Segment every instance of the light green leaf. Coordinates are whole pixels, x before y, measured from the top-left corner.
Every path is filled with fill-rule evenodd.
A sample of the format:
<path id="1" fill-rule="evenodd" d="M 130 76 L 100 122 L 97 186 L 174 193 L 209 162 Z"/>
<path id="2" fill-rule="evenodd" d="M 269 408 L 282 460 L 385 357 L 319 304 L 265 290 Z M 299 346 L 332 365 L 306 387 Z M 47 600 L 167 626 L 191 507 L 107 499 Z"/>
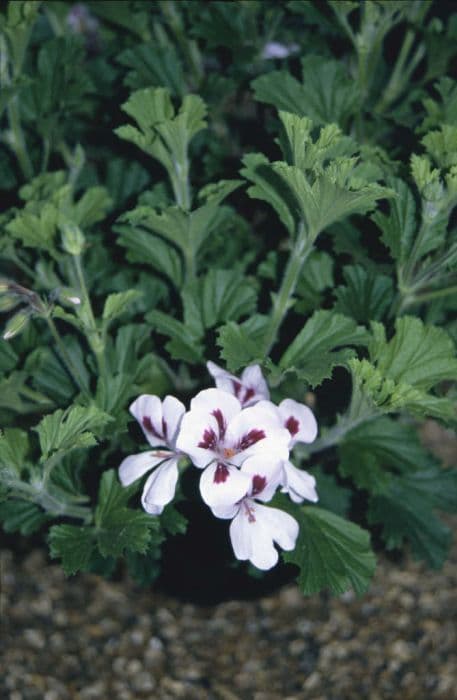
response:
<path id="1" fill-rule="evenodd" d="M 258 356 L 261 351 L 260 345 L 250 335 L 247 329 L 241 325 L 231 321 L 218 329 L 218 337 L 217 344 L 221 349 L 220 356 L 225 362 L 228 370 L 234 372 L 251 364 L 264 359 Z"/>
<path id="2" fill-rule="evenodd" d="M 328 511 L 313 506 L 299 508 L 281 498 L 281 507 L 288 511 L 299 522 L 300 530 L 294 552 L 284 552 L 283 557 L 286 562 L 296 564 L 301 569 L 297 580 L 301 591 L 306 595 L 311 595 L 328 588 L 335 595 L 340 595 L 352 587 L 359 596 L 367 590 L 375 570 L 376 560 L 370 545 L 370 534 L 358 526 Z"/>
<path id="3" fill-rule="evenodd" d="M 396 320 L 395 328 L 396 332 L 390 341 L 386 340 L 382 324 L 373 323 L 374 338 L 369 347 L 371 359 L 383 375 L 394 380 L 395 382 L 408 384 L 418 389 L 428 390 L 439 382 L 446 380 L 457 380 L 457 359 L 455 355 L 455 348 L 452 340 L 445 331 L 437 327 L 424 325 L 422 321 L 415 317 L 405 316 Z"/>
<path id="4" fill-rule="evenodd" d="M 124 313 L 132 302 L 136 301 L 142 294 L 140 291 L 133 289 L 122 292 L 110 294 L 106 299 L 103 311 L 103 320 L 110 322 Z"/>
<path id="5" fill-rule="evenodd" d="M 35 429 L 39 436 L 40 444 L 44 459 L 57 450 L 70 450 L 82 447 L 86 448 L 95 445 L 97 442 L 93 433 L 98 433 L 112 418 L 94 406 L 87 407 L 79 406 L 74 406 L 66 411 L 60 409 L 42 419 Z"/>
<path id="6" fill-rule="evenodd" d="M 355 178 L 351 180 L 351 173 L 355 174 L 356 160 L 351 158 L 350 161 L 334 162 L 328 167 L 323 175 L 316 178 L 311 186 L 304 173 L 298 167 L 288 165 L 282 161 L 271 164 L 273 169 L 289 187 L 299 206 L 300 216 L 306 223 L 306 229 L 310 238 L 314 240 L 320 232 L 336 222 L 344 219 L 353 214 L 365 214 L 375 207 L 377 200 L 389 196 L 390 191 L 383 187 L 372 183 L 367 184 Z"/>
<path id="7" fill-rule="evenodd" d="M 368 340 L 368 333 L 350 318 L 330 311 L 323 310 L 315 312 L 289 346 L 283 355 L 279 364 L 281 369 L 286 370 L 293 368 L 299 371 L 300 377 L 306 379 L 313 387 L 319 384 L 326 378 L 330 378 L 334 367 L 345 363 L 355 352 L 346 346 L 365 345 Z"/>

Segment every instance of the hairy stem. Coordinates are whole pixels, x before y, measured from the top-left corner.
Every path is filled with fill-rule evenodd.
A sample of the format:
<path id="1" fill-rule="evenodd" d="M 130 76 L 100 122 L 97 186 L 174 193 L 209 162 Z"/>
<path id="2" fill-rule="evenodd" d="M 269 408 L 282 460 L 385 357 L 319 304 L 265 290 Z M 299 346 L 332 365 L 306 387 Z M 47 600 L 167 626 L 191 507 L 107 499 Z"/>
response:
<path id="1" fill-rule="evenodd" d="M 263 351 L 266 357 L 269 354 L 277 338 L 278 332 L 290 306 L 291 299 L 294 293 L 304 264 L 308 256 L 312 249 L 312 240 L 305 235 L 304 225 L 300 224 L 297 238 L 290 255 L 280 289 L 274 300 L 273 308 L 268 327 L 266 331 L 263 343 Z"/>

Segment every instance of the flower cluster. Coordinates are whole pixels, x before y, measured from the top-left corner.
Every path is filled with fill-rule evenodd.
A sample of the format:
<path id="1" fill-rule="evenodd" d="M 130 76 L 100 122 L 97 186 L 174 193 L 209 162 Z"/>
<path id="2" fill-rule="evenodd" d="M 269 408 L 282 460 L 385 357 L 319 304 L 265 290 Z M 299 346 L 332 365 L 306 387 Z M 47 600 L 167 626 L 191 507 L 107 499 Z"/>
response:
<path id="1" fill-rule="evenodd" d="M 145 483 L 142 496 L 142 505 L 149 514 L 158 515 L 173 498 L 177 484 L 179 460 L 186 457 L 202 472 L 200 479 L 200 495 L 216 517 L 231 520 L 230 536 L 235 556 L 241 560 L 248 560 L 259 569 L 266 570 L 274 566 L 279 558 L 275 543 L 285 550 L 294 550 L 299 528 L 295 519 L 284 511 L 263 504 L 270 502 L 278 488 L 295 502 L 318 501 L 314 478 L 305 471 L 296 468 L 289 459 L 289 453 L 297 442 L 311 443 L 317 435 L 317 425 L 312 411 L 306 406 L 288 398 L 277 406 L 270 401 L 269 390 L 258 365 L 247 367 L 239 379 L 209 361 L 207 367 L 217 387 L 201 391 L 193 398 L 188 413 L 180 401 L 169 395 L 162 401 L 156 396 L 142 395 L 131 404 L 130 411 L 139 423 L 152 449 L 126 458 L 119 467 L 120 480 L 125 487 L 151 471 Z"/>

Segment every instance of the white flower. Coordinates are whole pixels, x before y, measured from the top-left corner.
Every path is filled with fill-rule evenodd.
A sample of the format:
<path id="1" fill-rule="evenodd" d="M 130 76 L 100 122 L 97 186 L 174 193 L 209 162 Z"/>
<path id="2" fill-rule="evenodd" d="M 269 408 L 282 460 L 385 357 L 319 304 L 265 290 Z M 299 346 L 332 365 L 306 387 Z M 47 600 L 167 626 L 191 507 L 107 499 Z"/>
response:
<path id="1" fill-rule="evenodd" d="M 269 400 L 269 392 L 267 384 L 263 376 L 259 365 L 248 366 L 243 372 L 240 379 L 224 370 L 212 362 L 208 362 L 207 367 L 209 372 L 215 380 L 217 388 L 225 391 L 235 396 L 240 402 L 243 407 L 251 406 L 261 400 Z"/>
<path id="2" fill-rule="evenodd" d="M 297 468 L 289 461 L 283 462 L 283 469 L 281 477 L 282 493 L 288 493 L 293 502 L 300 503 L 305 499 L 316 503 L 319 499 L 316 489 L 316 481 L 314 477 L 306 471 Z"/>
<path id="3" fill-rule="evenodd" d="M 184 416 L 176 445 L 178 450 L 188 455 L 196 467 L 204 469 L 200 482 L 200 489 L 203 500 L 211 507 L 222 507 L 232 505 L 245 496 L 249 487 L 249 477 L 238 468 L 250 457 L 264 455 L 270 457 L 279 465 L 288 458 L 289 432 L 281 426 L 277 411 L 268 401 L 261 407 L 256 406 L 243 409 L 238 399 L 234 396 L 218 389 L 208 389 L 199 393 L 191 402 L 191 410 Z"/>
<path id="4" fill-rule="evenodd" d="M 274 545 L 276 543 L 283 549 L 290 551 L 294 549 L 299 530 L 298 524 L 292 516 L 278 509 L 259 504 L 255 501 L 268 502 L 272 497 L 280 481 L 282 467 L 274 458 L 254 456 L 246 460 L 240 470 L 248 480 L 249 485 L 245 495 L 240 501 L 221 508 L 211 508 L 217 517 L 231 519 L 230 536 L 235 556 L 241 560 L 250 560 L 253 565 L 262 570 L 267 570 L 275 566 L 278 560 L 278 553 Z"/>
<path id="5" fill-rule="evenodd" d="M 297 442 L 310 443 L 316 439 L 318 429 L 316 420 L 311 410 L 305 405 L 290 399 L 285 399 L 276 408 L 282 425 L 288 430 L 290 439 L 289 444 L 290 450 Z M 306 499 L 313 502 L 318 502 L 315 478 L 306 471 L 297 468 L 289 461 L 284 461 L 281 480 L 282 492 L 287 493 L 294 502 L 299 503 Z M 274 406 L 271 402 L 260 402 L 257 406 L 262 407 L 266 404 Z"/>
<path id="6" fill-rule="evenodd" d="M 314 441 L 317 435 L 318 429 L 316 420 L 311 410 L 305 405 L 297 402 L 291 399 L 285 399 L 279 404 L 278 409 L 283 424 L 290 434 L 290 447 L 293 447 L 297 442 L 310 443 Z"/>
<path id="7" fill-rule="evenodd" d="M 286 45 L 279 42 L 272 41 L 267 43 L 264 47 L 262 51 L 262 58 L 266 59 L 270 59 L 279 58 L 279 59 L 286 58 L 293 53 L 299 50 L 299 46 L 295 44 Z"/>
<path id="8" fill-rule="evenodd" d="M 146 512 L 155 515 L 160 514 L 167 503 L 173 499 L 178 478 L 178 463 L 180 455 L 176 447 L 176 442 L 181 421 L 185 411 L 185 407 L 179 400 L 172 396 L 167 396 L 162 403 L 158 396 L 148 395 L 141 395 L 131 405 L 129 410 L 140 424 L 147 439 L 151 446 L 157 449 L 130 456 L 123 460 L 119 468 L 119 477 L 123 486 L 127 486 L 143 476 L 149 471 L 153 470 L 145 483 L 142 495 L 142 505 Z"/>

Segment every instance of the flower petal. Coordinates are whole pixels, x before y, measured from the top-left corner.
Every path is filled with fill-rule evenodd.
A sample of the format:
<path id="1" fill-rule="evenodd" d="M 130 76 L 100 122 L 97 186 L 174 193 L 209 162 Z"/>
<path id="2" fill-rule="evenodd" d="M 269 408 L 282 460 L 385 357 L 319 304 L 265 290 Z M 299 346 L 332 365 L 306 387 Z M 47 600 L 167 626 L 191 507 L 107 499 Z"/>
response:
<path id="1" fill-rule="evenodd" d="M 244 409 L 234 417 L 227 428 L 225 442 L 227 447 L 235 449 L 235 456 L 229 461 L 240 466 L 247 457 L 268 450 L 274 449 L 275 456 L 285 460 L 288 458 L 288 447 L 290 439 L 290 435 L 287 430 L 282 427 L 276 410 L 272 410 L 270 402 L 261 402 L 255 406 Z"/>
<path id="2" fill-rule="evenodd" d="M 310 443 L 314 441 L 317 435 L 318 429 L 316 420 L 311 410 L 305 405 L 297 402 L 291 399 L 285 399 L 279 405 L 279 411 L 284 425 L 288 430 L 290 434 L 291 446 L 298 442 Z"/>
<path id="3" fill-rule="evenodd" d="M 235 396 L 241 403 L 243 407 L 252 406 L 260 400 L 269 398 L 269 391 L 259 365 L 253 365 L 246 368 L 243 372 L 241 378 L 239 378 L 221 368 L 213 362 L 208 362 L 207 367 L 209 372 L 215 380 L 216 386 L 221 389 Z"/>
<path id="4" fill-rule="evenodd" d="M 251 484 L 249 493 L 250 497 L 266 502 L 270 501 L 281 481 L 283 474 L 283 462 L 272 454 L 266 453 L 250 457 L 244 461 L 240 471 L 245 474 L 250 476 L 251 480 Z"/>
<path id="5" fill-rule="evenodd" d="M 184 404 L 173 396 L 167 395 L 162 404 L 162 425 L 164 429 L 165 436 L 171 448 L 175 446 L 178 433 L 181 421 L 186 411 Z"/>
<path id="6" fill-rule="evenodd" d="M 296 468 L 290 461 L 284 462 L 282 483 L 283 487 L 283 492 L 288 493 L 292 501 L 299 503 L 306 499 L 312 502 L 316 502 L 319 500 L 316 490 L 316 481 L 314 477 L 306 471 Z"/>
<path id="7" fill-rule="evenodd" d="M 204 468 L 214 459 L 218 457 L 224 441 L 227 427 L 230 420 L 242 410 L 237 398 L 217 389 L 209 389 L 199 393 L 191 402 L 191 410 L 184 415 L 176 442 L 177 449 L 189 456 L 197 468 Z"/>
<path id="8" fill-rule="evenodd" d="M 218 509 L 233 505 L 237 503 L 247 494 L 251 481 L 250 477 L 240 472 L 237 468 L 219 463 L 214 463 L 207 467 L 202 474 L 200 481 L 200 492 L 205 503 L 212 508 Z"/>
<path id="9" fill-rule="evenodd" d="M 222 410 L 227 422 L 241 410 L 241 404 L 235 396 L 227 395 L 227 392 L 218 389 L 210 388 L 200 392 L 191 400 L 191 411 L 197 410 L 206 412 L 209 416 L 216 409 Z"/>
<path id="10" fill-rule="evenodd" d="M 133 455 L 130 456 L 124 459 L 119 467 L 119 478 L 123 486 L 128 486 L 169 457 L 171 452 L 161 451 L 156 451 L 154 452 L 145 452 Z"/>
<path id="11" fill-rule="evenodd" d="M 230 527 L 230 536 L 235 555 L 240 560 L 250 560 L 254 566 L 262 570 L 267 570 L 273 567 L 278 561 L 278 553 L 274 546 L 274 541 L 287 551 L 294 549 L 299 529 L 298 523 L 288 514 L 280 510 L 260 505 L 249 499 L 244 499 L 239 511 L 233 520 Z"/>
<path id="12" fill-rule="evenodd" d="M 179 457 L 174 457 L 162 463 L 148 478 L 145 484 L 142 495 L 142 504 L 145 511 L 153 515 L 159 515 L 167 504 L 172 501 L 174 496 L 178 477 L 178 463 Z"/>
<path id="13" fill-rule="evenodd" d="M 158 396 L 145 394 L 139 396 L 130 406 L 129 411 L 139 423 L 143 430 L 145 437 L 152 446 L 167 446 L 167 441 L 165 437 L 162 422 L 162 404 L 161 400 Z"/>

